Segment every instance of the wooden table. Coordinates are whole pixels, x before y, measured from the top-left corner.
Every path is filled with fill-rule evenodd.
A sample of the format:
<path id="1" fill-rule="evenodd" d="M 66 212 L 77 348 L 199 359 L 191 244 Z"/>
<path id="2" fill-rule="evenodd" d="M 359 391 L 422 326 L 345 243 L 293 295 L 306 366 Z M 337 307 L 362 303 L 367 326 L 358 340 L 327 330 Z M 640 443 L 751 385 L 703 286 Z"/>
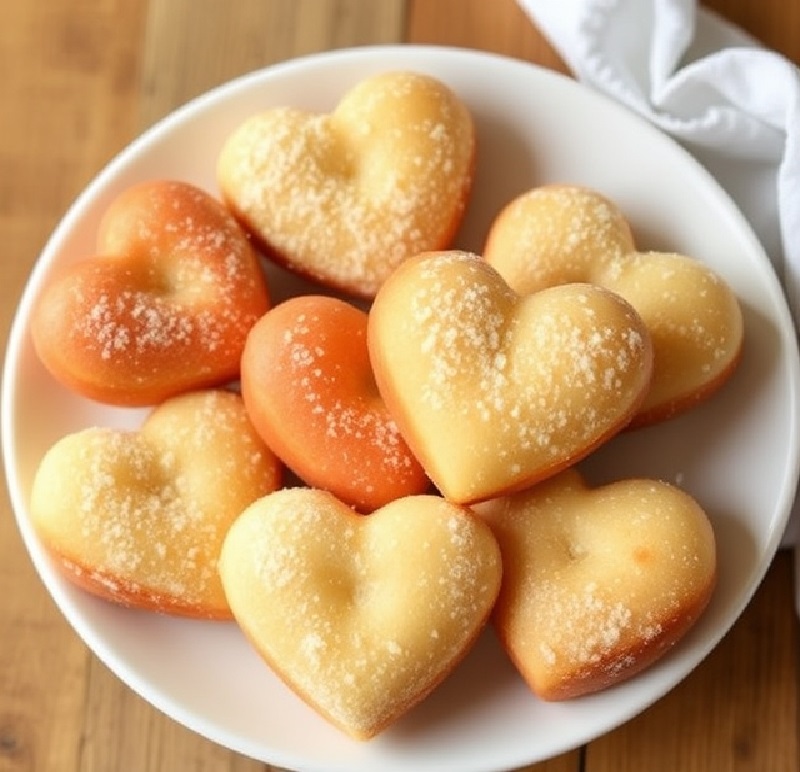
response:
<path id="1" fill-rule="evenodd" d="M 359 44 L 407 42 L 451 44 L 498 51 L 565 71 L 562 62 L 511 0 L 101 0 L 28 0 L 4 4 L 0 40 L 0 227 L 2 236 L 0 324 L 5 337 L 24 281 L 48 235 L 73 198 L 115 153 L 147 126 L 189 98 L 236 75 L 304 53 Z M 250 772 L 271 768 L 216 746 L 162 716 L 132 693 L 92 655 L 65 622 L 36 577 L 21 543 L 5 493 L 0 514 L 0 772 Z M 798 746 L 798 623 L 793 611 L 791 555 L 780 553 L 744 615 L 718 647 L 682 684 L 636 719 L 582 748 L 531 768 L 553 772 L 761 770 L 779 772 L 800 769 Z M 708 5 L 800 64 L 800 0 L 713 0 Z"/>

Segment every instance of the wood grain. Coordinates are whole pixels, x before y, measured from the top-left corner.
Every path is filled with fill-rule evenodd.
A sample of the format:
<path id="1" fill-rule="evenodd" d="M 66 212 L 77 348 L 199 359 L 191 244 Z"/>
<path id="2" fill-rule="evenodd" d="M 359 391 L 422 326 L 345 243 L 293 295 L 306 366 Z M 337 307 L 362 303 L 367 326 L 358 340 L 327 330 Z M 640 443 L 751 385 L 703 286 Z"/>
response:
<path id="1" fill-rule="evenodd" d="M 503 53 L 565 71 L 563 61 L 511 0 L 236 0 L 235 5 L 213 0 L 28 0 L 4 5 L 4 22 L 0 27 L 0 227 L 4 249 L 0 287 L 0 328 L 5 339 L 22 285 L 48 235 L 79 190 L 140 131 L 192 97 L 235 76 L 289 57 L 338 47 L 400 41 L 465 46 Z M 29 563 L 4 493 L 0 505 L 0 772 L 252 772 L 272 769 L 202 739 L 146 704 L 90 654 L 58 612 Z M 780 553 L 751 604 L 717 649 L 682 684 L 640 716 L 581 749 L 526 769 L 530 772 L 587 772 L 745 770 L 798 770 L 798 622 L 793 610 L 791 554 Z M 800 63 L 800 0 L 709 0 L 704 4 L 745 28 L 764 43 Z"/>
<path id="2" fill-rule="evenodd" d="M 693 674 L 663 699 L 633 720 L 589 745 L 585 772 L 636 772 L 640 770 L 702 772 L 709 770 L 767 770 L 771 772 L 789 772 L 798 768 L 798 709 L 796 691 L 798 644 L 798 625 L 792 610 L 792 561 L 790 553 L 782 552 L 738 623 Z"/>
<path id="3" fill-rule="evenodd" d="M 527 60 L 561 72 L 569 71 L 563 61 L 547 40 L 532 25 L 518 4 L 511 0 L 493 0 L 489 2 L 469 0 L 456 4 L 418 0 L 409 0 L 407 41 L 412 43 L 445 45 L 479 49 Z"/>
<path id="4" fill-rule="evenodd" d="M 786 56 L 796 62 L 800 62 L 800 6 L 797 2 L 784 0 L 703 0 L 702 6 L 718 14 L 724 19 L 740 27 L 766 46 Z"/>
<path id="5" fill-rule="evenodd" d="M 0 228 L 3 238 L 0 320 L 4 340 L 22 286 L 49 233 L 77 193 L 122 144 L 135 136 L 136 89 L 143 18 L 140 5 L 124 2 L 92 2 L 91 12 L 74 16 L 69 3 L 34 1 L 4 6 L 4 22 L 0 26 L 2 142 L 0 146 Z M 20 541 L 5 493 L 0 520 L 0 757 L 2 772 L 75 770 L 79 768 L 84 719 L 86 679 L 91 657 L 56 609 L 35 574 Z M 123 24 L 128 34 L 114 34 Z"/>
<path id="6" fill-rule="evenodd" d="M 321 51 L 350 46 L 401 42 L 404 22 L 404 4 L 403 0 L 269 0 L 236 0 L 235 14 L 220 6 L 219 0 L 150 0 L 143 60 L 142 97 L 140 101 L 140 126 L 145 127 L 195 96 L 234 77 L 276 62 Z"/>

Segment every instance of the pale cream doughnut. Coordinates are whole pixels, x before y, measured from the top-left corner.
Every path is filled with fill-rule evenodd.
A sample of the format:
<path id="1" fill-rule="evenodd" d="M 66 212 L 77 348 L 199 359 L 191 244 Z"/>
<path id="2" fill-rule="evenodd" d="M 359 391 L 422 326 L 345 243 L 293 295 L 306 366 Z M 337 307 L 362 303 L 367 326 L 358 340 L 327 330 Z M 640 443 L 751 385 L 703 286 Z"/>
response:
<path id="1" fill-rule="evenodd" d="M 520 298 L 486 261 L 475 255 L 453 251 L 423 254 L 408 260 L 393 273 L 376 297 L 368 319 L 368 344 L 376 383 L 404 438 L 442 494 L 453 502 L 470 503 L 526 487 L 578 461 L 627 425 L 648 391 L 652 369 L 651 339 L 640 317 L 626 301 L 606 289 L 588 284 L 565 284 Z"/>
<path id="2" fill-rule="evenodd" d="M 654 373 L 650 392 L 630 425 L 652 424 L 684 411 L 716 392 L 732 375 L 740 359 L 744 336 L 742 312 L 734 292 L 719 275 L 694 258 L 674 253 L 636 250 L 629 225 L 616 204 L 598 192 L 581 186 L 551 185 L 532 189 L 509 203 L 493 222 L 485 246 L 484 257 L 520 295 L 573 281 L 587 281 L 620 294 L 638 311 L 652 336 L 654 352 Z"/>
<path id="3" fill-rule="evenodd" d="M 218 158 L 218 182 L 229 207 L 270 257 L 292 270 L 328 286 L 360 296 L 371 297 L 394 268 L 410 255 L 448 246 L 460 224 L 472 185 L 475 153 L 475 133 L 472 118 L 465 104 L 442 81 L 423 74 L 403 71 L 381 73 L 358 82 L 329 114 L 308 113 L 288 106 L 270 109 L 246 120 L 229 136 Z"/>
<path id="4" fill-rule="evenodd" d="M 624 480 L 591 490 L 574 467 L 524 492 L 480 504 L 474 507 L 491 527 L 501 547 L 504 569 L 502 588 L 492 618 L 505 648 L 534 693 L 546 700 L 568 699 L 603 689 L 632 676 L 654 663 L 692 627 L 708 604 L 716 582 L 716 549 L 712 525 L 695 499 L 672 485 L 654 480 Z"/>
<path id="5" fill-rule="evenodd" d="M 635 250 L 634 237 L 629 223 L 617 205 L 606 196 L 587 187 L 562 184 L 551 184 L 532 188 L 507 203 L 492 222 L 483 250 L 484 257 L 519 294 L 526 295 L 551 286 L 576 281 L 603 284 L 603 277 L 609 266 Z"/>
<path id="6" fill-rule="evenodd" d="M 97 595 L 120 604 L 191 617 L 230 618 L 230 610 L 218 575 L 217 560 L 228 527 L 247 505 L 280 486 L 280 465 L 250 423 L 240 396 L 227 391 L 191 392 L 165 401 L 148 416 L 140 430 L 127 432 L 108 428 L 90 428 L 65 436 L 51 447 L 38 465 L 31 492 L 30 512 L 34 528 L 61 571 L 72 582 Z"/>
<path id="7" fill-rule="evenodd" d="M 489 528 L 472 512 L 435 496 L 411 496 L 397 499 L 368 516 L 358 515 L 326 491 L 299 488 L 282 490 L 253 503 L 231 527 L 221 552 L 220 571 L 230 605 L 243 631 L 273 670 L 306 702 L 335 726 L 360 741 L 375 736 L 429 694 L 457 665 L 482 630 L 496 599 L 502 572 L 498 546 Z"/>

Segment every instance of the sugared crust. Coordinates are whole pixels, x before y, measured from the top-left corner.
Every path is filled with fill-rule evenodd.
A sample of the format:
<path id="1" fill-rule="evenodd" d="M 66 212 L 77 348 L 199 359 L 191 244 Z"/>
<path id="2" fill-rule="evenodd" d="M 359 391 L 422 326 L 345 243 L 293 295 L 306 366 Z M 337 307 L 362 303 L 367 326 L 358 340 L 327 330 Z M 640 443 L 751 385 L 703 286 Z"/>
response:
<path id="1" fill-rule="evenodd" d="M 222 580 L 236 619 L 261 655 L 295 692 L 329 721 L 357 740 L 373 737 L 430 693 L 462 659 L 486 622 L 500 586 L 501 564 L 497 544 L 489 528 L 469 511 L 432 496 L 405 497 L 366 517 L 358 516 L 326 492 L 306 489 L 285 489 L 254 503 L 233 525 L 224 543 L 220 563 Z"/>
<path id="2" fill-rule="evenodd" d="M 729 379 L 739 362 L 743 341 L 743 323 L 740 305 L 731 288 L 715 273 L 694 258 L 672 253 L 636 251 L 630 227 L 619 208 L 602 194 L 581 186 L 553 185 L 534 188 L 509 203 L 492 224 L 483 255 L 517 292 L 524 295 L 567 282 L 586 281 L 605 287 L 627 299 L 643 318 L 653 340 L 654 370 L 651 390 L 631 424 L 637 426 L 659 422 L 687 409 L 712 395 Z"/>
<path id="3" fill-rule="evenodd" d="M 125 432 L 104 428 L 89 428 L 62 438 L 45 454 L 35 474 L 29 507 L 34 528 L 67 577 L 85 589 L 120 604 L 194 617 L 231 618 L 218 575 L 217 560 L 227 528 L 247 505 L 280 486 L 280 468 L 276 458 L 258 436 L 249 421 L 240 397 L 228 391 L 194 392 L 169 400 L 152 412 L 138 432 Z"/>
<path id="4" fill-rule="evenodd" d="M 422 251 L 447 248 L 462 219 L 472 185 L 475 160 L 475 131 L 469 110 L 445 84 L 421 73 L 389 72 L 366 78 L 354 86 L 330 115 L 311 114 L 287 107 L 272 109 L 248 119 L 228 138 L 218 158 L 218 181 L 226 203 L 263 249 L 277 262 L 320 283 L 362 297 L 372 297 L 388 275 L 404 258 Z"/>
<path id="5" fill-rule="evenodd" d="M 719 390 L 733 374 L 740 360 L 744 343 L 744 326 L 741 308 L 732 290 L 718 275 L 688 256 L 661 252 L 636 253 L 630 255 L 622 268 L 605 282 L 606 286 L 629 300 L 640 313 L 650 332 L 654 349 L 654 373 L 650 392 L 632 422 L 632 426 L 643 426 L 667 419 L 707 399 Z"/>
<path id="6" fill-rule="evenodd" d="M 341 500 L 367 513 L 401 496 L 424 493 L 431 483 L 405 442 L 377 390 L 366 349 L 367 314 L 342 300 L 323 296 L 299 296 L 279 304 L 258 321 L 248 336 L 241 363 L 241 388 L 244 401 L 256 429 L 280 458 L 309 486 L 327 489 Z"/>
<path id="7" fill-rule="evenodd" d="M 595 692 L 631 677 L 656 661 L 687 632 L 707 606 L 716 582 L 716 556 L 714 534 L 706 514 L 690 496 L 667 483 L 651 480 L 626 480 L 593 490 L 587 488 L 577 471 L 572 468 L 528 491 L 475 506 L 500 543 L 504 567 L 503 585 L 492 617 L 498 634 L 515 665 L 536 694 L 545 700 L 561 700 Z"/>
<path id="8" fill-rule="evenodd" d="M 628 423 L 646 394 L 653 364 L 648 332 L 630 305 L 608 290 L 585 284 L 562 285 L 521 299 L 483 259 L 463 252 L 428 253 L 408 260 L 386 282 L 373 303 L 368 330 L 369 351 L 379 389 L 407 441 L 440 491 L 450 500 L 469 503 L 527 487 L 582 458 Z"/>
<path id="9" fill-rule="evenodd" d="M 270 307 L 268 293 L 260 263 L 242 230 L 220 202 L 196 187 L 181 182 L 153 181 L 130 187 L 111 203 L 101 222 L 97 240 L 97 255 L 70 265 L 45 288 L 32 317 L 31 333 L 38 355 L 51 373 L 65 385 L 90 399 L 125 406 L 151 405 L 186 390 L 221 384 L 238 377 L 240 355 L 250 326 Z"/>
<path id="10" fill-rule="evenodd" d="M 526 295 L 548 287 L 569 282 L 589 282 L 602 284 L 602 277 L 610 263 L 625 257 L 636 249 L 629 223 L 614 202 L 597 191 L 581 186 L 552 184 L 536 187 L 508 202 L 491 224 L 483 252 L 485 258 L 519 294 Z"/>

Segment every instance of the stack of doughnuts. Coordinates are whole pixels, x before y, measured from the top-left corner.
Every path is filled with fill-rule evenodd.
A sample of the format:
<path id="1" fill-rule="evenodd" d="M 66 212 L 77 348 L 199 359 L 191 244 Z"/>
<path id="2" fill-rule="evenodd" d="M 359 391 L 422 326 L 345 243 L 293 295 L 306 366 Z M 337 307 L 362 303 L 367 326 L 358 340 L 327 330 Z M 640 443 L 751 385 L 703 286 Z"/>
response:
<path id="1" fill-rule="evenodd" d="M 82 397 L 126 408 L 149 407 L 149 416 L 136 432 L 94 426 L 62 438 L 45 454 L 35 475 L 29 514 L 44 545 L 69 581 L 109 601 L 163 613 L 234 621 L 286 685 L 341 731 L 362 741 L 382 732 L 451 674 L 490 622 L 522 678 L 541 700 L 571 699 L 611 686 L 653 664 L 693 626 L 712 597 L 717 570 L 713 528 L 700 503 L 667 481 L 626 479 L 592 489 L 576 465 L 620 432 L 661 422 L 711 399 L 735 372 L 744 339 L 740 303 L 723 279 L 690 256 L 640 250 L 622 211 L 599 191 L 564 184 L 534 187 L 498 211 L 480 255 L 456 247 L 475 176 L 476 138 L 471 112 L 448 86 L 427 74 L 383 72 L 357 82 L 329 115 L 278 107 L 256 114 L 231 132 L 217 156 L 218 196 L 178 179 L 146 181 L 120 192 L 99 223 L 95 255 L 76 257 L 44 287 L 30 322 L 35 350 L 53 378 Z M 272 305 L 265 266 L 271 262 L 308 280 L 308 292 Z"/>

